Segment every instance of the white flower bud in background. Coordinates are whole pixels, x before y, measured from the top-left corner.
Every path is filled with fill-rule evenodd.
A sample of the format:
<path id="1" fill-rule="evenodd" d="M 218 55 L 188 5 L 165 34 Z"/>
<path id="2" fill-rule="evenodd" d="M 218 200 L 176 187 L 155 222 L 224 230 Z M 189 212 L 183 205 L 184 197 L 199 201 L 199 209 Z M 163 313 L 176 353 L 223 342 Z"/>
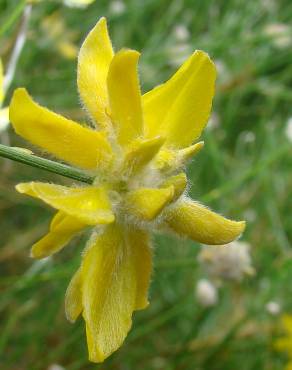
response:
<path id="1" fill-rule="evenodd" d="M 116 15 L 120 15 L 124 13 L 126 9 L 125 3 L 121 0 L 113 0 L 115 1 L 111 1 L 109 5 L 109 9 L 110 13 Z"/>
<path id="2" fill-rule="evenodd" d="M 244 215 L 244 218 L 247 222 L 252 223 L 256 220 L 257 216 L 257 214 L 255 210 L 255 209 L 250 208 L 246 210 L 243 215 Z"/>
<path id="3" fill-rule="evenodd" d="M 216 305 L 218 301 L 218 292 L 216 286 L 206 279 L 199 279 L 197 283 L 195 293 L 196 298 L 199 304 L 204 307 L 210 307 Z"/>
<path id="4" fill-rule="evenodd" d="M 292 141 L 292 117 L 289 117 L 288 121 L 287 122 L 285 132 L 287 138 L 291 143 Z"/>
<path id="5" fill-rule="evenodd" d="M 270 37 L 271 40 L 275 47 L 280 48 L 285 48 L 291 45 L 291 29 L 289 25 L 282 23 L 272 23 L 267 25 L 264 29 L 264 35 Z"/>
<path id="6" fill-rule="evenodd" d="M 198 256 L 198 261 L 209 276 L 214 279 L 223 280 L 228 280 L 241 281 L 245 275 L 253 275 L 255 271 L 253 267 L 249 251 L 250 246 L 247 242 L 234 241 L 234 242 L 221 246 L 204 246 Z"/>
<path id="7" fill-rule="evenodd" d="M 64 370 L 66 369 L 62 366 L 58 364 L 52 364 L 51 366 L 50 364 L 47 370 Z"/>
<path id="8" fill-rule="evenodd" d="M 173 30 L 174 35 L 177 41 L 186 41 L 190 38 L 190 34 L 186 26 L 182 24 L 179 24 L 175 26 Z"/>
<path id="9" fill-rule="evenodd" d="M 251 131 L 244 131 L 240 134 L 240 138 L 244 143 L 248 144 L 249 143 L 253 143 L 256 139 L 255 133 Z"/>
<path id="10" fill-rule="evenodd" d="M 7 107 L 3 108 L 0 108 L 0 134 L 7 129 L 7 128 L 9 124 L 9 108 Z"/>
<path id="11" fill-rule="evenodd" d="M 64 0 L 64 5 L 69 6 L 67 7 L 78 8 L 85 8 L 95 1 L 96 0 Z"/>
<path id="12" fill-rule="evenodd" d="M 265 307 L 267 312 L 272 315 L 275 316 L 279 315 L 281 312 L 281 306 L 278 302 L 274 301 L 271 301 L 267 303 Z"/>
<path id="13" fill-rule="evenodd" d="M 274 0 L 261 0 L 260 2 L 262 7 L 266 10 L 270 11 L 271 12 L 275 12 L 277 8 L 276 1 Z"/>

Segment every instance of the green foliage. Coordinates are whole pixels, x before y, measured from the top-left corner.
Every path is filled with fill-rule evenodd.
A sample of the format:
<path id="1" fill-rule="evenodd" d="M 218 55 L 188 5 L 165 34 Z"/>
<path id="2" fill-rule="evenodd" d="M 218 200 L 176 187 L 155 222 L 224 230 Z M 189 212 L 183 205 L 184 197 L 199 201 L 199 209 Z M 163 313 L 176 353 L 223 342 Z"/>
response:
<path id="1" fill-rule="evenodd" d="M 14 191 L 15 183 L 37 179 L 65 183 L 63 178 L 1 159 L 0 202 L 1 221 L 0 228 L 0 293 L 0 367 L 4 370 L 44 370 L 54 363 L 64 366 L 67 370 L 92 369 L 235 370 L 283 369 L 286 358 L 273 350 L 273 339 L 278 333 L 278 318 L 268 314 L 265 307 L 270 300 L 279 301 L 284 312 L 292 313 L 292 274 L 290 237 L 292 229 L 291 208 L 291 145 L 285 132 L 288 119 L 291 114 L 292 56 L 291 39 L 292 2 L 287 0 L 224 1 L 168 0 L 128 0 L 123 14 L 114 14 L 108 0 L 98 0 L 85 10 L 67 8 L 59 1 L 43 1 L 33 7 L 27 42 L 20 59 L 13 85 L 7 94 L 7 104 L 14 87 L 25 86 L 39 102 L 54 110 L 76 119 L 84 119 L 79 104 L 76 86 L 76 61 L 64 58 L 56 46 L 56 41 L 48 37 L 42 25 L 45 18 L 54 12 L 59 12 L 68 32 L 74 32 L 74 42 L 78 45 L 100 16 L 108 17 L 111 36 L 116 49 L 125 46 L 142 50 L 141 71 L 142 89 L 146 90 L 162 82 L 172 74 L 178 59 L 195 49 L 206 50 L 218 66 L 218 80 L 211 127 L 204 132 L 205 147 L 189 167 L 192 197 L 234 219 L 247 219 L 248 227 L 242 239 L 251 243 L 253 262 L 258 274 L 242 283 L 225 285 L 220 291 L 220 299 L 217 307 L 202 309 L 194 297 L 195 283 L 202 273 L 196 261 L 199 245 L 162 236 L 155 238 L 155 268 L 151 290 L 151 304 L 148 309 L 135 315 L 133 328 L 123 347 L 101 366 L 88 363 L 84 329 L 81 319 L 74 326 L 67 322 L 64 315 L 64 294 L 71 276 L 78 266 L 85 237 L 74 242 L 55 258 L 36 262 L 29 258 L 29 248 L 46 230 L 52 212 L 41 203 L 21 196 Z M 0 54 L 6 64 L 16 34 L 24 1 L 0 1 Z M 190 33 L 189 40 L 179 42 L 173 28 L 180 24 L 185 25 Z M 286 39 L 270 31 L 274 24 L 285 24 L 289 28 Z M 28 146 L 10 130 L 11 146 Z"/>

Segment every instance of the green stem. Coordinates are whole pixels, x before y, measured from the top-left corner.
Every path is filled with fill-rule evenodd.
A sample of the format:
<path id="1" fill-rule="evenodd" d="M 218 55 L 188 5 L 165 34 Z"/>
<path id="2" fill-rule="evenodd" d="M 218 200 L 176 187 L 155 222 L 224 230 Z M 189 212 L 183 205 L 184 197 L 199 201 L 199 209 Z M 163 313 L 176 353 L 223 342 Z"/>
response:
<path id="1" fill-rule="evenodd" d="M 7 146 L 0 144 L 0 156 L 22 163 L 41 169 L 67 177 L 76 180 L 90 184 L 92 184 L 94 180 L 94 177 L 90 176 L 78 169 L 50 160 L 39 157 L 32 154 L 27 153 L 20 148 L 15 148 Z"/>
<path id="2" fill-rule="evenodd" d="M 26 4 L 26 0 L 22 0 L 14 9 L 10 14 L 11 15 L 7 17 L 9 18 L 1 25 L 0 30 L 0 36 L 1 36 L 6 33 L 9 29 L 11 27 L 21 14 Z"/>

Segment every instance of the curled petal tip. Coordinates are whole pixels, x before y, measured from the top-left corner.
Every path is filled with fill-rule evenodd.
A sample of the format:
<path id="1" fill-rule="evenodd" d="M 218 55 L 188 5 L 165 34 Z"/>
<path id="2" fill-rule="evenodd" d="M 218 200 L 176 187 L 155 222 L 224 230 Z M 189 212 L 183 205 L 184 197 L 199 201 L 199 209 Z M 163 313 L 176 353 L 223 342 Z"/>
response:
<path id="1" fill-rule="evenodd" d="M 45 257 L 47 256 L 43 256 L 39 255 L 38 254 L 34 247 L 32 247 L 30 251 L 30 255 L 29 253 L 30 258 L 36 259 L 40 259 Z"/>
<path id="2" fill-rule="evenodd" d="M 20 183 L 16 185 L 15 188 L 19 193 L 25 193 L 27 187 L 25 183 Z"/>
<path id="3" fill-rule="evenodd" d="M 238 238 L 243 232 L 245 228 L 245 221 L 239 221 L 239 222 L 227 219 L 220 215 L 213 212 L 199 203 L 190 200 L 186 200 L 178 204 L 178 206 L 170 210 L 166 215 L 166 222 L 175 232 L 182 236 L 186 236 L 193 240 L 203 244 L 214 245 L 220 245 L 227 244 Z"/>
<path id="4" fill-rule="evenodd" d="M 238 221 L 237 224 L 238 224 L 239 236 L 243 233 L 246 227 L 246 221 Z"/>

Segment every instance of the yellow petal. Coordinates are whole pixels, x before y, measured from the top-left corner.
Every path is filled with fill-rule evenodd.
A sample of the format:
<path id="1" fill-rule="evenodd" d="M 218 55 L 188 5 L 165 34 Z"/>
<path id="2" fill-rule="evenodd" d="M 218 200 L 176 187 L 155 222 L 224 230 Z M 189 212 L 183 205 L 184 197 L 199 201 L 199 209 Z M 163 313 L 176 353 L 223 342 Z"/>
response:
<path id="1" fill-rule="evenodd" d="M 187 161 L 191 159 L 194 156 L 202 149 L 204 145 L 204 141 L 202 141 L 195 144 L 182 149 L 173 149 L 164 147 L 164 148 L 160 150 L 155 160 L 155 167 L 161 171 L 165 172 L 169 172 L 181 168 L 185 166 Z"/>
<path id="2" fill-rule="evenodd" d="M 281 323 L 286 332 L 291 336 L 291 341 L 292 339 L 292 315 L 287 314 L 283 314 L 281 317 Z"/>
<path id="3" fill-rule="evenodd" d="M 3 66 L 1 58 L 0 61 L 0 108 L 4 99 L 4 87 L 3 82 L 4 84 L 4 79 Z"/>
<path id="4" fill-rule="evenodd" d="M 145 254 L 144 250 L 146 246 L 144 246 L 145 237 L 143 235 L 141 244 L 138 237 L 142 235 L 138 232 L 133 235 L 132 231 L 123 229 L 118 225 L 114 224 L 105 228 L 104 232 L 100 235 L 98 235 L 96 240 L 91 242 L 84 256 L 82 267 L 83 285 L 82 290 L 83 310 L 83 314 L 86 324 L 86 329 L 89 353 L 89 360 L 96 362 L 101 362 L 117 349 L 121 346 L 131 326 L 132 320 L 131 321 L 132 314 L 136 306 L 141 307 L 145 305 L 145 298 L 141 298 L 141 293 L 137 294 L 138 288 L 145 294 L 146 286 L 149 282 L 149 275 L 148 268 L 139 271 Z M 137 274 L 144 276 L 141 281 Z M 140 257 L 139 265 L 137 265 L 137 261 Z M 149 264 L 148 260 L 145 264 Z"/>
<path id="5" fill-rule="evenodd" d="M 172 200 L 174 201 L 178 199 L 184 192 L 186 190 L 187 184 L 187 177 L 185 173 L 180 173 L 180 174 L 172 176 L 167 179 L 162 183 L 161 187 L 168 187 L 173 186 L 174 190 L 174 195 Z"/>
<path id="6" fill-rule="evenodd" d="M 229 243 L 238 238 L 245 228 L 245 222 L 238 222 L 227 219 L 211 211 L 207 208 L 191 200 L 186 200 L 181 202 L 175 207 L 168 210 L 165 215 L 165 220 L 169 227 L 181 236 L 185 236 L 195 241 L 206 244 L 215 245 L 220 245 Z"/>
<path id="7" fill-rule="evenodd" d="M 182 163 L 180 164 L 184 164 L 190 159 L 194 156 L 203 148 L 205 142 L 201 141 L 200 142 L 180 150 L 179 150 L 177 155 L 178 157 L 178 161 Z"/>
<path id="8" fill-rule="evenodd" d="M 175 187 L 171 186 L 167 188 L 156 189 L 150 188 L 140 188 L 136 190 L 130 191 L 126 197 L 126 206 L 129 212 L 135 216 L 143 220 L 150 221 L 159 215 L 165 206 L 173 199 L 174 195 L 174 188 Z"/>
<path id="9" fill-rule="evenodd" d="M 57 212 L 51 221 L 50 226 L 50 231 L 57 229 L 58 225 L 60 225 L 65 218 L 68 217 L 66 214 L 60 211 L 58 212 Z"/>
<path id="10" fill-rule="evenodd" d="M 99 132 L 86 128 L 51 111 L 35 103 L 24 88 L 19 88 L 14 92 L 10 107 L 10 119 L 16 132 L 33 144 L 38 146 L 48 151 L 57 157 L 80 167 L 88 169 L 95 169 L 100 165 L 108 161 L 111 155 L 111 149 L 103 134 Z"/>
<path id="11" fill-rule="evenodd" d="M 148 298 L 148 293 L 152 268 L 152 252 L 150 238 L 148 233 L 142 230 L 135 229 L 133 228 L 128 234 L 128 242 L 131 246 L 133 253 L 133 257 L 136 270 L 137 282 L 137 288 L 136 297 L 135 310 L 139 310 L 143 309 L 147 307 L 149 303 Z"/>
<path id="12" fill-rule="evenodd" d="M 158 152 L 165 140 L 165 139 L 159 136 L 152 139 L 138 139 L 133 142 L 128 149 L 125 158 L 124 163 L 124 170 L 128 176 L 135 173 L 149 163 Z"/>
<path id="13" fill-rule="evenodd" d="M 158 135 L 167 136 L 166 145 L 178 148 L 182 148 L 189 145 L 199 137 L 207 122 L 211 109 L 216 73 L 215 66 L 209 58 L 207 54 L 201 51 L 196 51 L 179 69 L 170 80 L 147 93 L 143 97 L 143 105 L 145 117 L 147 136 L 152 137 Z"/>
<path id="14" fill-rule="evenodd" d="M 79 315 L 81 314 L 82 310 L 82 272 L 81 268 L 77 270 L 77 271 L 73 276 L 68 286 L 65 296 L 65 311 L 67 319 L 71 322 L 75 322 Z"/>
<path id="15" fill-rule="evenodd" d="M 72 238 L 81 231 L 86 228 L 87 225 L 81 222 L 77 219 L 73 217 L 67 215 L 59 211 L 54 217 L 51 222 L 50 229 L 49 233 L 32 246 L 31 253 L 31 257 L 38 259 L 44 258 L 49 256 L 60 251 L 65 245 L 69 243 Z"/>
<path id="16" fill-rule="evenodd" d="M 114 221 L 114 215 L 111 210 L 111 206 L 105 189 L 93 187 L 81 187 L 71 188 L 64 186 L 46 183 L 34 182 L 28 183 L 21 183 L 16 186 L 17 191 L 41 199 L 51 206 L 71 216 L 76 218 L 87 225 L 106 224 L 110 223 Z"/>
<path id="17" fill-rule="evenodd" d="M 119 143 L 122 145 L 126 145 L 130 142 L 143 134 L 143 119 L 141 103 L 141 97 L 138 77 L 137 72 L 137 65 L 140 54 L 136 51 L 132 50 L 120 50 L 114 57 L 111 63 L 107 80 L 108 90 L 112 117 Z"/>
<path id="18" fill-rule="evenodd" d="M 101 18 L 90 32 L 83 43 L 80 50 L 78 60 L 78 71 L 77 82 L 80 95 L 83 102 L 89 113 L 98 125 L 99 123 L 103 128 L 108 129 L 111 124 L 107 113 L 108 107 L 108 98 L 106 82 L 110 63 L 114 55 L 111 42 L 108 33 L 106 20 L 105 18 Z"/>
<path id="19" fill-rule="evenodd" d="M 292 338 L 290 337 L 284 337 L 282 338 L 278 338 L 274 343 L 275 349 L 282 352 L 291 352 L 292 350 Z"/>

